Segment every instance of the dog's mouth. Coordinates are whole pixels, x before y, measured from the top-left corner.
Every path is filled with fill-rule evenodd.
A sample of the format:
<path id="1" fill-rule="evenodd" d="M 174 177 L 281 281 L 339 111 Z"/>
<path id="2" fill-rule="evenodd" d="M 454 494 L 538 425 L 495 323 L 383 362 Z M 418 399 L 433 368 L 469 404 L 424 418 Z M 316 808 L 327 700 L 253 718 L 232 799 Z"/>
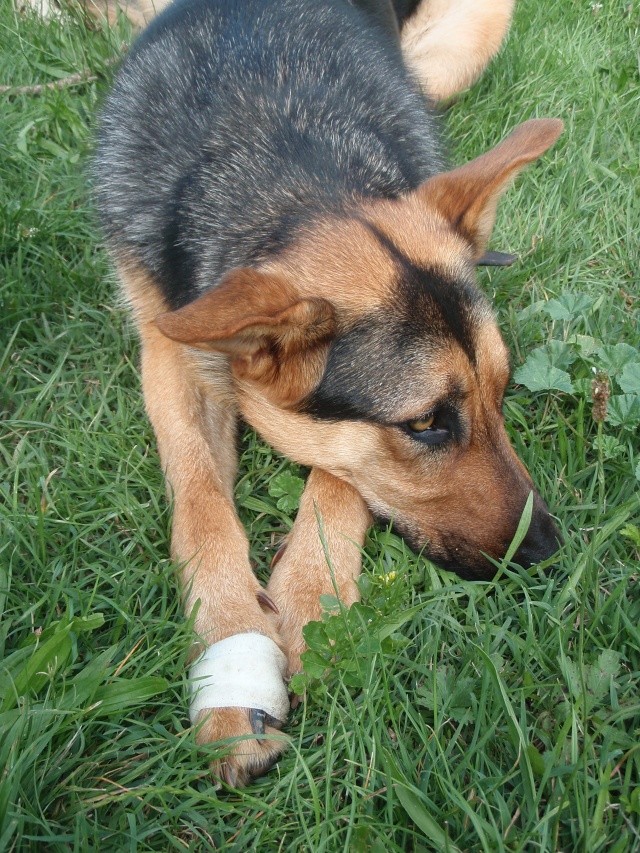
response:
<path id="1" fill-rule="evenodd" d="M 385 514 L 376 514 L 376 520 L 383 526 L 389 527 L 408 544 L 413 551 L 424 556 L 441 568 L 458 574 L 462 579 L 469 580 L 490 579 L 495 574 L 495 567 L 478 552 L 476 560 L 470 559 L 470 544 L 459 538 L 451 537 L 446 545 L 437 545 L 431 540 L 427 538 L 410 522 L 398 519 Z"/>
<path id="2" fill-rule="evenodd" d="M 421 554 L 442 569 L 456 573 L 462 580 L 490 580 L 495 576 L 497 568 L 483 553 L 488 553 L 495 559 L 500 559 L 507 551 L 511 540 L 502 541 L 495 549 L 484 548 L 462 537 L 450 534 L 443 536 L 437 543 L 427 538 L 409 521 L 376 514 L 376 518 L 379 523 L 388 526 L 407 543 L 414 552 Z M 546 514 L 542 520 L 534 519 L 523 542 L 514 555 L 513 561 L 526 569 L 551 557 L 562 546 L 562 538 L 550 515 Z"/>

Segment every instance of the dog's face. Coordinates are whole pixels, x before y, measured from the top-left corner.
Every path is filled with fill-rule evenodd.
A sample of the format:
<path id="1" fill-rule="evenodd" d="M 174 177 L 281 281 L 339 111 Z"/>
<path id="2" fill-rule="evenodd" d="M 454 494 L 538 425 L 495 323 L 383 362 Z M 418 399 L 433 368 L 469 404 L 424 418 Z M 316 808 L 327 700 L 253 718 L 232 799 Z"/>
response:
<path id="1" fill-rule="evenodd" d="M 529 493 L 534 491 L 534 511 L 529 533 L 515 558 L 527 565 L 550 556 L 557 548 L 558 538 L 547 509 L 509 443 L 502 417 L 502 401 L 509 377 L 509 357 L 488 303 L 475 285 L 475 259 L 482 254 L 492 226 L 498 197 L 511 175 L 551 145 L 560 131 L 560 123 L 543 121 L 526 123 L 497 148 L 465 167 L 433 178 L 409 196 L 396 201 L 364 202 L 351 217 L 318 223 L 301 235 L 297 245 L 267 269 L 234 271 L 220 285 L 183 309 L 159 318 L 158 325 L 171 338 L 229 355 L 243 415 L 275 448 L 304 465 L 321 467 L 355 486 L 376 516 L 392 521 L 408 542 L 438 563 L 466 577 L 490 577 L 495 570 L 482 554 L 500 559 L 510 543 Z"/>

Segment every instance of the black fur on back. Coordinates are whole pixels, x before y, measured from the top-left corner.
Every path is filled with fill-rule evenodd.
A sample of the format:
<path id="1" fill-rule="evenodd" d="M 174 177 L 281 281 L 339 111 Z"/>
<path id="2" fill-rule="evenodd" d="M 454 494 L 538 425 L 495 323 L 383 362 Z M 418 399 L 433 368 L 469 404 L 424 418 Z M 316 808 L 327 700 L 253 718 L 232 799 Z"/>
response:
<path id="1" fill-rule="evenodd" d="M 233 266 L 255 264 L 288 245 L 300 227 L 322 214 L 347 212 L 362 197 L 396 197 L 442 169 L 434 118 L 403 65 L 398 39 L 371 9 L 387 0 L 196 0 L 177 0 L 141 35 L 122 66 L 102 113 L 94 167 L 95 195 L 107 238 L 116 251 L 131 254 L 156 277 L 170 306 L 179 308 L 213 285 Z M 394 0 L 400 18 L 414 10 L 414 0 Z"/>

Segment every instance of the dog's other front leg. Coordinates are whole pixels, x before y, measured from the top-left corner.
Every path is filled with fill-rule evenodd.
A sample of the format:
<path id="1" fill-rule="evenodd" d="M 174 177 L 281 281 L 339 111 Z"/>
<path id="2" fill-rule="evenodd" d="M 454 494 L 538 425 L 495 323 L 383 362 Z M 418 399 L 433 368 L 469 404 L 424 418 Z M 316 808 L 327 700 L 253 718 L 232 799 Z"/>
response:
<path id="1" fill-rule="evenodd" d="M 205 652 L 191 670 L 193 696 L 191 710 L 192 721 L 199 724 L 198 739 L 201 744 L 243 736 L 243 740 L 223 746 L 229 753 L 214 765 L 213 773 L 234 786 L 266 771 L 285 747 L 285 741 L 254 737 L 273 732 L 285 721 L 289 701 L 283 678 L 287 667 L 268 599 L 250 568 L 247 538 L 234 510 L 233 491 L 236 463 L 235 443 L 236 413 L 226 361 L 219 355 L 204 368 L 193 351 L 163 336 L 152 322 L 141 324 L 142 353 L 142 378 L 146 407 L 156 433 L 160 456 L 173 500 L 172 555 L 183 566 L 182 577 L 187 613 L 196 612 L 197 653 Z"/>
<path id="2" fill-rule="evenodd" d="M 273 571 L 267 590 L 279 609 L 279 631 L 288 651 L 289 675 L 301 670 L 300 655 L 306 649 L 301 629 L 310 621 L 321 618 L 320 596 L 324 594 L 337 595 L 346 606 L 358 600 L 359 592 L 356 582 L 361 570 L 361 552 L 366 532 L 372 521 L 370 513 L 360 494 L 352 486 L 315 467 L 310 473 L 301 501 L 297 518 Z"/>

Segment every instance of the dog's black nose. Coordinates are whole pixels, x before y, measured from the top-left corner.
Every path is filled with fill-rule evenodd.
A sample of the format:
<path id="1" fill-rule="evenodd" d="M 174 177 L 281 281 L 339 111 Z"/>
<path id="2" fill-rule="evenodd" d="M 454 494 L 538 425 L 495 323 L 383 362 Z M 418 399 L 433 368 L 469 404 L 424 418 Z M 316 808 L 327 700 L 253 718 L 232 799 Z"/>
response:
<path id="1" fill-rule="evenodd" d="M 514 556 L 514 561 L 525 568 L 547 559 L 555 553 L 562 544 L 562 538 L 542 498 L 535 494 L 532 517 L 529 529 L 521 545 Z"/>

